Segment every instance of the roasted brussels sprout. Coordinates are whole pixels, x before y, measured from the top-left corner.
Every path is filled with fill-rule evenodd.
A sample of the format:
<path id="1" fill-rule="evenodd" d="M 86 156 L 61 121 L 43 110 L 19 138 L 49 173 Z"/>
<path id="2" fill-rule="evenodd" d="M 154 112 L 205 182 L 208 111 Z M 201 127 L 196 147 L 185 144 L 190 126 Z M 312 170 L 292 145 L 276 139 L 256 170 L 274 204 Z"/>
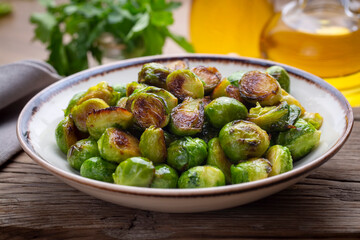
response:
<path id="1" fill-rule="evenodd" d="M 166 80 L 166 89 L 176 96 L 178 99 L 183 100 L 187 97 L 190 97 L 195 99 L 198 98 L 203 98 L 204 96 L 204 87 L 202 82 L 201 81 L 194 73 L 187 69 L 182 69 L 184 70 L 177 70 L 169 74 Z"/>
<path id="2" fill-rule="evenodd" d="M 145 130 L 141 136 L 139 145 L 141 153 L 142 156 L 147 158 L 156 164 L 159 163 L 165 162 L 167 154 L 167 150 L 166 145 L 164 133 L 162 129 L 154 126 L 151 126 Z"/>
<path id="3" fill-rule="evenodd" d="M 225 184 L 225 178 L 223 172 L 219 169 L 215 167 L 211 166 L 197 166 L 192 168 L 181 174 L 181 175 L 178 181 L 178 187 L 181 188 L 204 188 L 211 187 L 224 186 Z"/>
<path id="4" fill-rule="evenodd" d="M 148 64 L 144 64 L 138 75 L 138 82 L 140 83 L 144 83 L 148 85 L 164 88 L 166 87 L 166 80 L 169 74 L 170 74 L 170 70 L 168 68 L 161 64 L 157 63 L 146 63 Z"/>
<path id="5" fill-rule="evenodd" d="M 284 89 L 281 90 L 282 94 L 281 101 L 285 101 L 290 105 L 294 105 L 298 106 L 301 110 L 301 114 L 304 114 L 305 113 L 305 109 L 304 108 L 297 99 L 296 99 L 291 95 L 287 93 Z"/>
<path id="6" fill-rule="evenodd" d="M 218 85 L 222 78 L 222 77 L 219 71 L 214 67 L 196 66 L 198 67 L 194 67 L 191 71 L 197 75 L 204 84 L 204 90 L 205 94 L 208 94 L 212 92 L 214 88 Z"/>
<path id="7" fill-rule="evenodd" d="M 272 170 L 269 174 L 269 176 L 274 176 L 279 174 L 284 173 L 293 169 L 293 162 L 290 151 L 287 147 L 279 145 L 275 145 L 271 147 L 270 147 L 267 152 L 266 157 L 268 159 L 272 166 Z"/>
<path id="8" fill-rule="evenodd" d="M 227 77 L 228 80 L 231 84 L 232 85 L 236 87 L 239 87 L 239 82 L 242 77 L 247 71 L 243 70 L 239 71 L 238 71 L 231 74 L 231 75 Z"/>
<path id="9" fill-rule="evenodd" d="M 219 138 L 221 146 L 226 155 L 232 163 L 237 163 L 241 160 L 245 160 L 252 157 L 259 157 L 263 155 L 267 149 L 270 143 L 270 140 L 268 134 L 258 126 L 252 122 L 241 120 L 236 120 L 225 125 L 221 130 L 219 134 Z"/>
<path id="10" fill-rule="evenodd" d="M 56 128 L 55 132 L 55 136 L 57 145 L 62 152 L 66 154 L 69 148 L 79 140 L 77 134 L 78 131 L 72 119 L 68 116 L 61 121 L 59 123 Z"/>
<path id="11" fill-rule="evenodd" d="M 128 83 L 126 87 L 126 97 L 128 97 L 133 94 L 136 90 L 140 90 L 145 88 L 148 86 L 145 84 L 143 84 L 135 82 L 130 82 L 132 83 Z"/>
<path id="12" fill-rule="evenodd" d="M 297 160 L 306 155 L 319 143 L 320 139 L 321 132 L 317 130 L 314 126 L 304 120 L 299 118 L 294 126 L 295 128 L 290 129 L 284 132 L 279 133 L 276 143 L 279 145 L 286 146 L 290 150 L 293 160 Z"/>
<path id="13" fill-rule="evenodd" d="M 159 88 L 155 87 L 146 87 L 146 88 L 139 91 L 139 92 L 143 92 L 150 93 L 154 94 L 164 99 L 168 109 L 170 113 L 172 109 L 178 105 L 178 99 L 172 94 L 164 89 Z"/>
<path id="14" fill-rule="evenodd" d="M 240 102 L 235 99 L 227 97 L 220 97 L 215 99 L 205 107 L 205 114 L 207 118 L 214 127 L 218 128 L 222 128 L 226 124 L 234 120 L 246 119 L 247 113 L 247 108 Z"/>
<path id="15" fill-rule="evenodd" d="M 93 157 L 84 161 L 80 168 L 80 174 L 81 176 L 96 180 L 113 183 L 113 179 L 112 175 L 115 171 L 117 167 L 117 165 L 113 163 L 106 161 L 99 157 Z"/>
<path id="16" fill-rule="evenodd" d="M 74 95 L 69 102 L 67 107 L 64 111 L 64 115 L 67 116 L 71 113 L 72 108 L 78 103 L 81 98 L 85 95 L 86 91 L 81 91 L 83 92 L 80 92 Z"/>
<path id="17" fill-rule="evenodd" d="M 89 113 L 86 121 L 86 125 L 89 133 L 94 139 L 99 139 L 105 130 L 110 127 L 118 127 L 122 129 L 127 129 L 133 122 L 133 116 L 130 112 L 123 108 L 117 107 L 110 107 L 104 109 L 94 110 L 93 112 Z"/>
<path id="18" fill-rule="evenodd" d="M 126 108 L 126 104 L 128 99 L 128 97 L 123 97 L 119 99 L 116 105 L 117 107 Z"/>
<path id="19" fill-rule="evenodd" d="M 160 164 L 155 167 L 155 175 L 153 180 L 151 184 L 151 188 L 176 188 L 179 176 L 178 178 L 178 173 L 174 169 L 169 166 L 165 164 Z"/>
<path id="20" fill-rule="evenodd" d="M 119 99 L 125 97 L 126 97 L 126 84 L 116 84 L 118 85 L 114 85 L 113 88 L 114 91 L 119 93 Z"/>
<path id="21" fill-rule="evenodd" d="M 215 99 L 219 97 L 227 96 L 226 89 L 227 87 L 231 85 L 231 83 L 226 79 L 228 78 L 223 78 L 220 83 L 216 86 L 211 94 L 211 99 Z"/>
<path id="22" fill-rule="evenodd" d="M 240 163 L 236 165 L 232 165 L 231 168 L 232 183 L 234 184 L 254 181 L 264 179 L 268 177 L 272 169 L 272 167 L 270 163 L 267 159 L 261 158 L 253 158 L 246 161 Z"/>
<path id="23" fill-rule="evenodd" d="M 206 165 L 214 166 L 219 168 L 224 174 L 226 181 L 227 184 L 231 184 L 231 171 L 230 169 L 232 164 L 231 163 L 227 158 L 221 147 L 220 143 L 218 138 L 214 138 L 209 141 L 208 146 L 208 155 Z"/>
<path id="24" fill-rule="evenodd" d="M 85 101 L 78 105 L 72 108 L 71 112 L 71 116 L 73 119 L 76 126 L 79 130 L 83 132 L 87 132 L 88 130 L 87 131 L 86 121 L 89 114 L 95 110 L 104 109 L 104 108 L 108 108 L 109 106 L 104 100 L 97 98 L 93 98 Z"/>
<path id="25" fill-rule="evenodd" d="M 183 101 L 183 103 L 174 108 L 171 114 L 171 118 L 169 126 L 171 132 L 177 135 L 181 136 L 194 135 L 201 132 L 204 121 L 204 114 L 203 99 L 194 99 L 188 98 Z"/>
<path id="26" fill-rule="evenodd" d="M 127 159 L 119 164 L 116 170 L 113 174 L 114 183 L 121 185 L 133 186 L 142 187 L 149 187 L 154 178 L 155 172 L 155 168 L 152 162 L 145 158 L 141 157 L 133 157 Z"/>
<path id="27" fill-rule="evenodd" d="M 183 69 L 189 69 L 189 64 L 187 60 L 177 60 L 179 61 L 174 61 L 168 64 L 166 67 L 172 71 Z"/>
<path id="28" fill-rule="evenodd" d="M 296 121 L 297 121 L 301 114 L 301 110 L 300 107 L 297 106 L 293 104 L 289 106 L 289 112 L 288 123 L 289 127 L 292 125 L 294 125 Z"/>
<path id="29" fill-rule="evenodd" d="M 279 83 L 282 89 L 283 89 L 287 92 L 290 92 L 290 78 L 286 70 L 280 66 L 273 66 L 266 69 L 266 71 L 267 73 L 276 79 Z"/>
<path id="30" fill-rule="evenodd" d="M 232 85 L 230 85 L 226 87 L 225 92 L 227 97 L 233 98 L 243 103 L 246 103 L 246 101 L 244 101 L 241 97 L 239 88 Z"/>
<path id="31" fill-rule="evenodd" d="M 80 168 L 84 161 L 92 157 L 96 157 L 100 155 L 99 154 L 98 146 L 95 140 L 91 138 L 87 138 L 79 141 L 75 143 L 75 144 L 71 146 L 67 153 L 67 161 L 69 162 L 70 166 L 77 170 L 80 170 Z"/>
<path id="32" fill-rule="evenodd" d="M 172 167 L 179 171 L 184 171 L 195 166 L 200 165 L 204 162 L 207 156 L 207 144 L 201 139 L 197 138 L 185 137 L 185 138 L 172 142 L 167 150 L 167 163 Z"/>
<path id="33" fill-rule="evenodd" d="M 281 88 L 279 83 L 273 77 L 268 74 L 257 71 L 249 71 L 244 74 L 241 79 L 239 83 L 239 88 L 241 97 L 245 100 L 250 103 L 256 104 L 256 102 L 259 102 L 261 106 L 268 106 L 274 105 L 279 103 L 281 98 Z"/>
<path id="34" fill-rule="evenodd" d="M 109 161 L 120 163 L 128 158 L 133 157 L 142 156 L 139 147 L 139 141 L 133 136 L 129 134 L 115 128 L 107 128 L 98 141 L 98 147 L 101 157 Z"/>
<path id="35" fill-rule="evenodd" d="M 112 87 L 108 85 L 108 83 L 104 81 L 101 82 L 94 86 L 89 88 L 83 97 L 79 100 L 77 104 L 81 104 L 87 100 L 94 98 L 98 98 L 101 99 L 111 106 L 115 106 L 115 105 L 118 100 L 121 94 L 115 91 L 114 91 Z"/>
<path id="36" fill-rule="evenodd" d="M 318 113 L 313 113 L 305 112 L 302 117 L 303 119 L 314 126 L 317 130 L 321 128 L 323 120 L 323 117 Z"/>

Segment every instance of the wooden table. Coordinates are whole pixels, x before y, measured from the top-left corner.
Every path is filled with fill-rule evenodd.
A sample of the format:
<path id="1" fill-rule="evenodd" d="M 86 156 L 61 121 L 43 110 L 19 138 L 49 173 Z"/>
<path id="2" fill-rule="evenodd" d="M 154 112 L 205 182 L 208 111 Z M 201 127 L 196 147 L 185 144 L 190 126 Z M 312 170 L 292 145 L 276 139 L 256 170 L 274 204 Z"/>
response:
<path id="1" fill-rule="evenodd" d="M 353 131 L 348 141 L 339 153 L 301 182 L 277 194 L 247 205 L 220 211 L 191 214 L 172 214 L 144 211 L 122 207 L 96 199 L 70 187 L 42 169 L 22 151 L 6 164 L 0 167 L 0 239 L 118 239 L 221 238 L 273 239 L 277 238 L 292 239 L 297 238 L 360 239 L 360 107 L 355 111 L 355 123 Z M 0 65 L 29 57 L 42 59 L 47 55 L 40 44 L 30 42 L 32 33 L 26 18 L 32 10 L 38 8 L 34 1 L 14 1 L 16 11 L 14 15 L 0 20 Z M 166 52 L 180 51 L 170 45 Z"/>

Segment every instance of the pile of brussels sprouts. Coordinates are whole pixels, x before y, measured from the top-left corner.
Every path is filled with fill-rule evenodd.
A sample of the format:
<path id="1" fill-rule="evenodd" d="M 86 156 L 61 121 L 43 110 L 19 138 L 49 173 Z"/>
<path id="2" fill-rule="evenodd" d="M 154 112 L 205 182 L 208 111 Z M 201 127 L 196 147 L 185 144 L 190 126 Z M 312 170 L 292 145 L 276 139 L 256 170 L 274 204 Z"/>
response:
<path id="1" fill-rule="evenodd" d="M 273 66 L 264 71 L 238 71 L 224 79 L 215 67 L 196 66 L 190 70 L 187 61 L 175 61 L 166 66 L 158 63 L 148 63 L 143 65 L 138 75 L 138 81 L 123 85 L 109 86 L 105 81 L 73 96 L 64 112 L 65 117 L 56 128 L 56 141 L 61 151 L 67 155 L 67 160 L 71 167 L 79 171 L 81 176 L 102 181 L 131 186 L 159 188 L 195 188 L 212 187 L 254 181 L 287 172 L 293 168 L 293 162 L 308 154 L 319 142 L 322 117 L 317 113 L 308 113 L 294 97 L 289 94 L 290 86 L 289 74 L 281 67 Z"/>

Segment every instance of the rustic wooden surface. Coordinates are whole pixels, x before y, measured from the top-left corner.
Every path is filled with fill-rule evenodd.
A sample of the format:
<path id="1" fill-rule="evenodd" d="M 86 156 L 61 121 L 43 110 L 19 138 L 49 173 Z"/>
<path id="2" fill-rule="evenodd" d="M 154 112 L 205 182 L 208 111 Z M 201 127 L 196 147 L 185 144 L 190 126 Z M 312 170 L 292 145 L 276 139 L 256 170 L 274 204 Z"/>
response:
<path id="1" fill-rule="evenodd" d="M 277 194 L 247 205 L 220 211 L 191 214 L 172 214 L 144 211 L 122 207 L 96 199 L 70 187 L 45 171 L 31 160 L 23 151 L 0 168 L 0 239 L 151 239 L 218 238 L 275 239 L 279 238 L 288 239 L 312 238 L 333 239 L 360 239 L 360 107 L 355 110 L 355 126 L 350 138 L 339 153 L 301 182 Z M 13 15 L 0 19 L 0 65 L 27 58 L 45 59 L 46 53 L 40 44 L 31 42 L 32 31 L 27 19 L 31 11 L 40 9 L 33 0 L 13 0 L 15 11 Z M 170 43 L 165 52 L 179 52 Z M 183 12 L 177 14 L 183 17 Z"/>

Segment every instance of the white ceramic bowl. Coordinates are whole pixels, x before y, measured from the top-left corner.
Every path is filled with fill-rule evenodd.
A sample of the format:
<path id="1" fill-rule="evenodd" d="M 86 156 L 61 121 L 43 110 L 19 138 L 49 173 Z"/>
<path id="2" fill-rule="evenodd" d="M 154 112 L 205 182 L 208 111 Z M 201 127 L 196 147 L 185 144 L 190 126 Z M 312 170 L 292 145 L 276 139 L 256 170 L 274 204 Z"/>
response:
<path id="1" fill-rule="evenodd" d="M 72 75 L 46 88 L 29 101 L 21 113 L 18 121 L 17 130 L 19 140 L 24 150 L 35 162 L 54 175 L 75 188 L 88 194 L 104 200 L 128 207 L 165 212 L 197 212 L 222 209 L 245 204 L 275 193 L 297 182 L 332 157 L 343 145 L 350 134 L 353 124 L 353 114 L 350 105 L 341 93 L 323 80 L 315 76 L 295 68 L 280 64 L 289 72 L 291 79 L 291 94 L 301 102 L 308 112 L 318 112 L 324 117 L 320 145 L 308 155 L 294 164 L 294 169 L 284 174 L 253 182 L 213 188 L 193 189 L 157 189 L 122 186 L 93 180 L 82 177 L 68 165 L 65 155 L 61 153 L 55 142 L 54 131 L 58 123 L 63 117 L 62 109 L 66 108 L 68 102 L 73 95 L 81 90 L 85 90 L 101 81 L 106 81 L 112 84 L 125 83 L 137 80 L 137 74 L 143 64 L 154 61 L 164 63 L 181 59 L 187 59 L 191 67 L 199 65 L 216 66 L 224 77 L 238 70 L 264 70 L 268 67 L 277 63 L 258 59 L 233 57 L 218 55 L 195 55 L 149 57 L 127 60 L 101 66 Z"/>

